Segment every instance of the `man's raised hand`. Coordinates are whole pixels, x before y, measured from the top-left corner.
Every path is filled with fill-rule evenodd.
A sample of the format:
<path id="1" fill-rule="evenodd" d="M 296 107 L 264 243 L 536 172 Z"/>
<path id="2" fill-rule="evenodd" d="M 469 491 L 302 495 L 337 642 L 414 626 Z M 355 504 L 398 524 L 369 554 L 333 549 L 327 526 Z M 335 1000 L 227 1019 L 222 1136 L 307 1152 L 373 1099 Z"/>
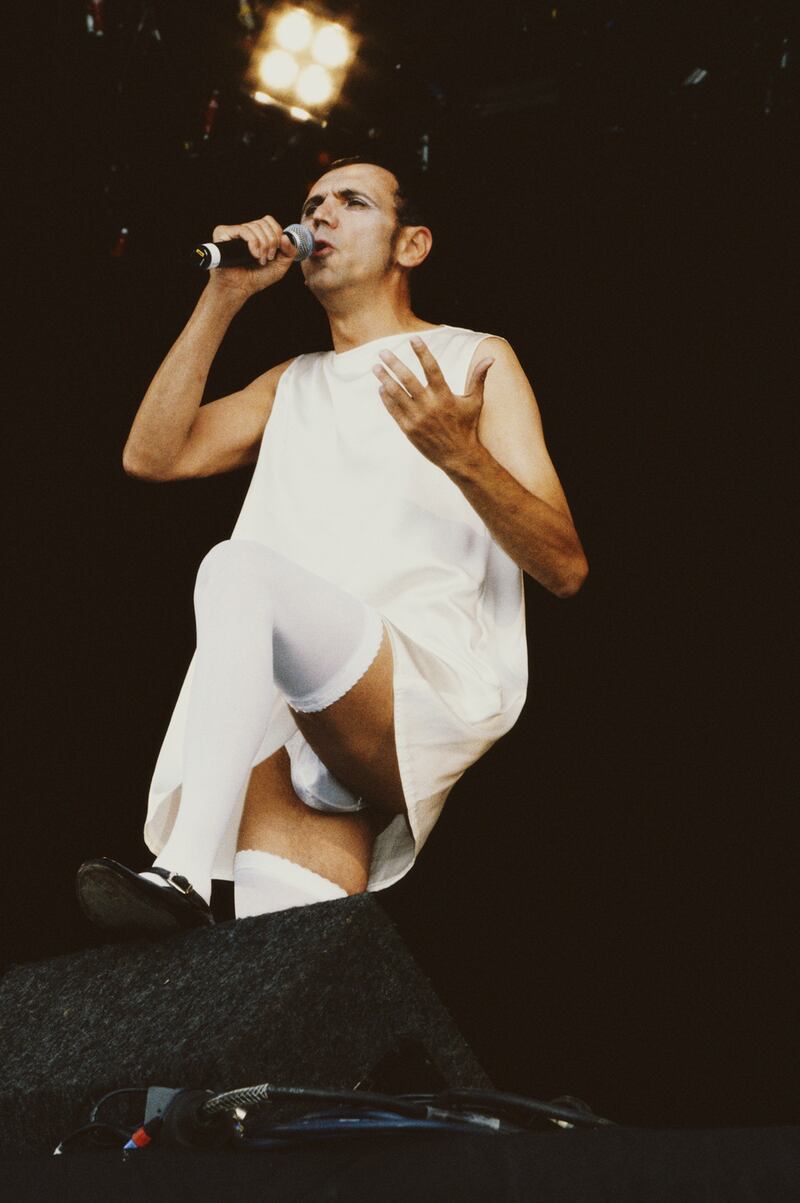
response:
<path id="1" fill-rule="evenodd" d="M 257 267 L 239 267 L 217 268 L 209 273 L 209 285 L 215 292 L 232 290 L 248 297 L 266 288 L 282 279 L 297 256 L 297 248 L 274 217 L 268 215 L 260 219 L 237 225 L 219 225 L 214 228 L 212 239 L 215 243 L 240 238 L 246 241 L 251 254 L 261 264 Z"/>
<path id="2" fill-rule="evenodd" d="M 423 455 L 445 471 L 455 469 L 480 446 L 477 430 L 484 397 L 485 378 L 495 358 L 487 356 L 478 362 L 470 375 L 464 395 L 455 395 L 449 388 L 436 360 L 421 338 L 413 337 L 410 342 L 425 374 L 425 384 L 390 351 L 380 351 L 382 363 L 372 369 L 381 384 L 379 392 L 384 405 L 410 440 Z"/>

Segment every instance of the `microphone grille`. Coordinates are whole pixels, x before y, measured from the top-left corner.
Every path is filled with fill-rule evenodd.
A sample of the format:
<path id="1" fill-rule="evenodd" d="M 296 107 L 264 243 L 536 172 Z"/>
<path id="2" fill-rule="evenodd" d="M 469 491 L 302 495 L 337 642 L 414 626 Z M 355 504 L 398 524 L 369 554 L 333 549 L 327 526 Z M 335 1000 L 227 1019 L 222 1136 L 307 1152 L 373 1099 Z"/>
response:
<path id="1" fill-rule="evenodd" d="M 311 231 L 308 227 L 298 224 L 293 224 L 285 227 L 284 232 L 296 246 L 298 252 L 296 258 L 299 261 L 308 258 L 312 253 L 314 249 L 314 237 Z"/>

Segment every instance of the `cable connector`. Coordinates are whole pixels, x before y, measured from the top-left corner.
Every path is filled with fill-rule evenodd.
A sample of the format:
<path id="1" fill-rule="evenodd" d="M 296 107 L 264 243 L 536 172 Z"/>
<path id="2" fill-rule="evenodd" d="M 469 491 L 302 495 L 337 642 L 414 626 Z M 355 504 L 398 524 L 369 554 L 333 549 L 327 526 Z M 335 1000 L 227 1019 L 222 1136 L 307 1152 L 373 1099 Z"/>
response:
<path id="1" fill-rule="evenodd" d="M 159 1137 L 161 1143 L 191 1148 L 220 1148 L 242 1134 L 240 1118 L 233 1109 L 210 1116 L 203 1113 L 203 1104 L 215 1096 L 215 1091 L 198 1089 L 185 1089 L 176 1091 L 163 1112 Z"/>
<path id="2" fill-rule="evenodd" d="M 132 1135 L 129 1141 L 123 1147 L 124 1151 L 143 1148 L 150 1144 L 152 1139 L 152 1133 L 147 1131 L 147 1127 L 141 1125 Z M 160 1125 L 160 1119 L 152 1122 Z"/>

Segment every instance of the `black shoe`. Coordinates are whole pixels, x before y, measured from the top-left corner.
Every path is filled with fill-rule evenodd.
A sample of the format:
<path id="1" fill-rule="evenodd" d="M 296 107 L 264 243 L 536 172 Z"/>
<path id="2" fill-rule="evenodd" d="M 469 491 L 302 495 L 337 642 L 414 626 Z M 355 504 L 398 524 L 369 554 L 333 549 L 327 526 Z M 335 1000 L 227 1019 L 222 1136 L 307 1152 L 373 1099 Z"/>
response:
<path id="1" fill-rule="evenodd" d="M 81 908 L 91 922 L 103 928 L 142 934 L 165 935 L 192 928 L 211 925 L 215 922 L 210 908 L 184 877 L 156 867 L 146 870 L 164 877 L 170 885 L 161 887 L 111 859 L 99 858 L 84 862 L 77 872 L 76 889 Z"/>

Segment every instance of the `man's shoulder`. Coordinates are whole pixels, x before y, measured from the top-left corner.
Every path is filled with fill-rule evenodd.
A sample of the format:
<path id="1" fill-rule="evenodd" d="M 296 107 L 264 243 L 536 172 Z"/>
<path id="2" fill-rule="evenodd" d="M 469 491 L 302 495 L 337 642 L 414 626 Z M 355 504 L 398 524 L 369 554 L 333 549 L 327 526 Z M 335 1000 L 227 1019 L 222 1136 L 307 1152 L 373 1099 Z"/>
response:
<path id="1" fill-rule="evenodd" d="M 431 334 L 441 334 L 442 337 L 466 343 L 476 343 L 486 339 L 492 339 L 502 342 L 507 341 L 503 336 L 493 332 L 464 327 L 449 325 L 443 325 L 432 330 Z"/>
<path id="2" fill-rule="evenodd" d="M 277 387 L 283 375 L 292 364 L 296 362 L 297 357 L 293 357 L 272 366 L 250 383 L 249 390 L 260 395 L 274 398 Z"/>
<path id="3" fill-rule="evenodd" d="M 493 332 L 477 330 L 464 327 L 444 326 L 431 333 L 435 336 L 432 340 L 434 352 L 437 341 L 442 354 L 458 358 L 459 362 L 464 357 L 471 362 L 475 362 L 486 354 L 507 356 L 514 353 L 506 337 Z"/>
<path id="4" fill-rule="evenodd" d="M 309 367 L 328 358 L 334 353 L 329 349 L 327 350 L 317 350 L 300 353 L 278 366 L 284 370 L 293 365 L 297 367 Z"/>

